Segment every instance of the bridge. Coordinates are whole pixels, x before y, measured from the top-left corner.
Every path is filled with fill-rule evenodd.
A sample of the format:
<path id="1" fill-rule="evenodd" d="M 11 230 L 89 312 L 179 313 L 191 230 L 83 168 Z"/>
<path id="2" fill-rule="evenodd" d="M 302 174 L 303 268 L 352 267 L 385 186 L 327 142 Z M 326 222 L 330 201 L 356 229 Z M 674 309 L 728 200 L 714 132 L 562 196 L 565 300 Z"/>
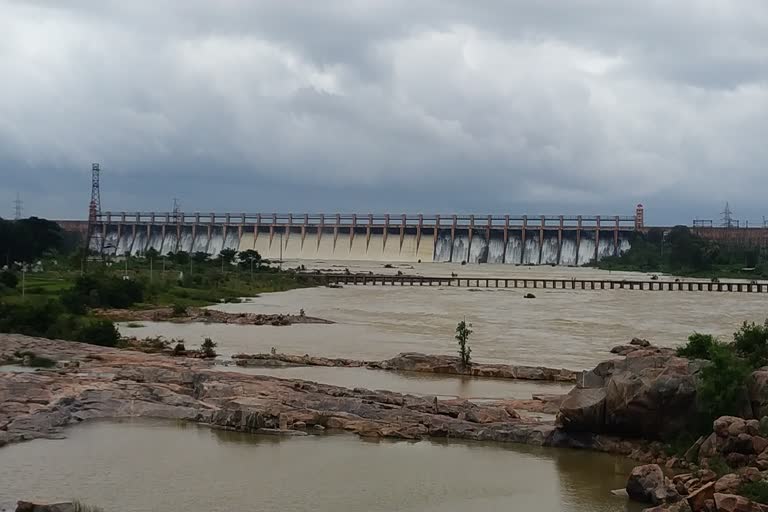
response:
<path id="1" fill-rule="evenodd" d="M 575 279 L 555 278 L 500 278 L 484 277 L 480 278 L 436 277 L 405 275 L 337 274 L 325 274 L 321 277 L 327 285 L 396 286 L 436 286 L 482 288 L 504 288 L 582 290 L 627 290 L 652 291 L 758 293 L 768 293 L 768 282 L 723 282 L 678 280 L 674 281 L 650 280 Z"/>

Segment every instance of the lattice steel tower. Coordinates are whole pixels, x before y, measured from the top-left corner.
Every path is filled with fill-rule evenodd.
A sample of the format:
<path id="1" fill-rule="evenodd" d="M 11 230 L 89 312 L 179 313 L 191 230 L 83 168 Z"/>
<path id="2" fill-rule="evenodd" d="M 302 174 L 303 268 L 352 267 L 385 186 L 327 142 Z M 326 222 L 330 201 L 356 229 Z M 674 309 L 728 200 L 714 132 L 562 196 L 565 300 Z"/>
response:
<path id="1" fill-rule="evenodd" d="M 100 167 L 99 163 L 92 163 L 92 177 L 91 198 L 89 206 L 88 229 L 88 235 L 86 249 L 91 248 L 97 252 L 101 252 L 103 245 L 103 239 L 102 232 L 96 227 L 101 213 L 100 192 Z"/>
<path id="2" fill-rule="evenodd" d="M 16 200 L 14 202 L 14 208 L 15 210 L 14 215 L 14 219 L 19 221 L 22 217 L 23 206 L 23 202 L 21 201 L 19 193 L 17 192 L 16 196 Z"/>

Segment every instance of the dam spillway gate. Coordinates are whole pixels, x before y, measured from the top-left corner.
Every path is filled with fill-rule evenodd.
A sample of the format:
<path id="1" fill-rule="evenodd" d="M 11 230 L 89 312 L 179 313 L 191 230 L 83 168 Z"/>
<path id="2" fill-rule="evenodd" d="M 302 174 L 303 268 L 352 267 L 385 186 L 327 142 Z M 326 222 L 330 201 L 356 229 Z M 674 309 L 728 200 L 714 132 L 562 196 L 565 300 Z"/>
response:
<path id="1" fill-rule="evenodd" d="M 637 217 L 607 216 L 418 215 L 330 214 L 212 214 L 168 212 L 105 212 L 98 215 L 91 229 L 92 236 L 88 246 L 92 251 L 108 255 L 141 255 L 151 248 L 161 254 L 183 251 L 190 253 L 200 252 L 215 255 L 225 248 L 240 251 L 252 249 L 269 259 L 341 260 L 423 262 L 488 263 L 526 265 L 582 265 L 610 256 L 619 255 L 630 247 L 633 234 L 637 227 Z"/>

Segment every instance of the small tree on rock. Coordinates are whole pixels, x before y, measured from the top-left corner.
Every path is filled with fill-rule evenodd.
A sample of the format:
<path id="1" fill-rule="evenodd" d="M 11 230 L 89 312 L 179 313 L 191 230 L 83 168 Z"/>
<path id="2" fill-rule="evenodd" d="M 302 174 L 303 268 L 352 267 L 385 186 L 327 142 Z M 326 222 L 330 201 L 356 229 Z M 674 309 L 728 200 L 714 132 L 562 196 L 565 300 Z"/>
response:
<path id="1" fill-rule="evenodd" d="M 471 349 L 468 345 L 469 338 L 472 332 L 472 324 L 462 320 L 457 324 L 455 338 L 458 342 L 459 346 L 459 353 L 462 365 L 466 367 L 470 366 L 471 362 Z"/>
<path id="2" fill-rule="evenodd" d="M 210 338 L 205 338 L 201 346 L 201 352 L 204 358 L 213 358 L 217 356 L 215 349 L 217 343 Z"/>

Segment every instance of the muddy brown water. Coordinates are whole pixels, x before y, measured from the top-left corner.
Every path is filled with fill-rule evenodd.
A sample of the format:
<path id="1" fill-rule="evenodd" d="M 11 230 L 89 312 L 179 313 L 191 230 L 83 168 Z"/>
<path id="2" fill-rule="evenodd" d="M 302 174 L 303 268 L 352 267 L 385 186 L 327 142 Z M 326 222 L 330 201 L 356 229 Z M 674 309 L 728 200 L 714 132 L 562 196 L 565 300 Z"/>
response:
<path id="1" fill-rule="evenodd" d="M 461 398 L 473 400 L 518 398 L 529 399 L 534 394 L 565 394 L 573 388 L 573 384 L 501 379 L 492 379 L 410 372 L 393 372 L 360 368 L 312 367 L 264 368 L 230 366 L 222 367 L 216 366 L 216 370 L 271 376 L 290 379 L 300 379 L 349 388 L 364 387 L 368 389 L 393 391 L 399 393 L 435 396 L 443 398 Z"/>
<path id="2" fill-rule="evenodd" d="M 455 354 L 454 330 L 458 321 L 465 318 L 473 324 L 472 355 L 478 361 L 586 369 L 611 356 L 608 349 L 640 336 L 662 346 L 679 346 L 694 331 L 716 334 L 728 339 L 744 320 L 762 322 L 768 314 L 768 298 L 762 294 L 623 290 L 533 290 L 536 299 L 523 299 L 524 290 L 444 287 L 369 287 L 349 285 L 341 289 L 313 288 L 261 295 L 240 304 L 223 304 L 214 307 L 230 312 L 297 313 L 303 308 L 306 314 L 333 320 L 333 325 L 247 326 L 216 324 L 176 324 L 147 322 L 137 329 L 120 328 L 123 333 L 140 336 L 160 335 L 187 339 L 193 346 L 207 336 L 219 342 L 219 352 L 226 356 L 239 352 L 267 352 L 273 347 L 284 353 L 367 359 L 383 359 L 408 351 L 442 354 Z M 608 276 L 607 272 L 586 269 L 536 268 L 529 273 L 539 276 L 572 274 L 582 277 Z M 484 266 L 471 267 L 473 274 L 493 276 L 504 265 Z M 525 267 L 516 274 L 529 275 Z"/>
<path id="3" fill-rule="evenodd" d="M 444 442 L 367 441 L 349 434 L 328 434 L 298 438 L 282 438 L 217 431 L 199 425 L 148 421 L 84 423 L 68 430 L 66 440 L 38 440 L 2 448 L 0 452 L 0 504 L 9 504 L 20 498 L 47 501 L 76 499 L 117 512 L 147 512 L 181 510 L 188 512 L 260 511 L 269 512 L 341 512 L 376 511 L 449 512 L 515 510 L 534 510 L 542 512 L 607 512 L 642 509 L 610 494 L 611 489 L 623 487 L 632 465 L 622 458 L 597 453 L 480 443 Z"/>

